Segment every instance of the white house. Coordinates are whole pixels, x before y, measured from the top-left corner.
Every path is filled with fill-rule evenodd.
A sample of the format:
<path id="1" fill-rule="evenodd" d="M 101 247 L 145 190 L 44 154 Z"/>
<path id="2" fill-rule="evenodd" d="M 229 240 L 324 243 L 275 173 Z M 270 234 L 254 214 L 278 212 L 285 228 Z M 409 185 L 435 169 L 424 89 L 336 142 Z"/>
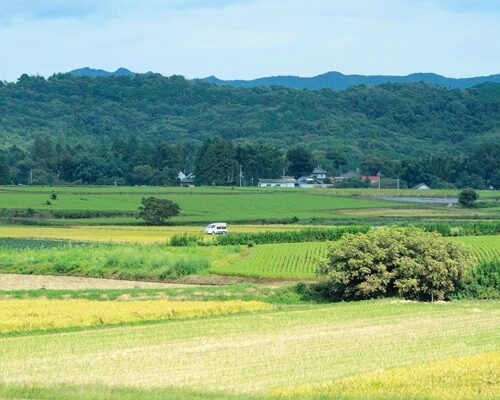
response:
<path id="1" fill-rule="evenodd" d="M 283 177 L 285 178 L 267 179 L 259 179 L 258 186 L 261 187 L 279 187 L 294 188 L 296 183 L 296 180 L 292 177 Z"/>

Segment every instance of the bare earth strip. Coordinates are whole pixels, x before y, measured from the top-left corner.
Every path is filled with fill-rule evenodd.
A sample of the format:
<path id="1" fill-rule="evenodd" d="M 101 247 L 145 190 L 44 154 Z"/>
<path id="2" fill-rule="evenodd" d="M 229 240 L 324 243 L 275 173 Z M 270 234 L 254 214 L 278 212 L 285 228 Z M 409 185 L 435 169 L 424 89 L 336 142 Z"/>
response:
<path id="1" fill-rule="evenodd" d="M 6 274 L 0 274 L 0 290 L 37 290 L 41 289 L 60 290 L 74 290 L 97 289 L 131 289 L 136 288 L 143 289 L 188 287 L 191 285 L 183 284 L 162 283 L 105 279 L 80 277 L 58 276 L 36 275 Z"/>

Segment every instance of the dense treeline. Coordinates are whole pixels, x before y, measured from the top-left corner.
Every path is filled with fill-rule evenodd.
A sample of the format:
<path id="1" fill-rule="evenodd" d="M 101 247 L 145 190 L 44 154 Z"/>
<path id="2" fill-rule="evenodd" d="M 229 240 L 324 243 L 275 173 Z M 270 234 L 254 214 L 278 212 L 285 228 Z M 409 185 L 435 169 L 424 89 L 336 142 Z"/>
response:
<path id="1" fill-rule="evenodd" d="M 241 165 L 242 185 L 256 185 L 259 178 L 275 178 L 281 176 L 284 171 L 296 177 L 310 173 L 314 165 L 325 163 L 331 175 L 339 174 L 347 168 L 346 154 L 327 152 L 326 159 L 320 159 L 317 154 L 300 147 L 292 148 L 286 152 L 270 145 L 249 143 L 233 145 L 231 141 L 220 138 L 210 138 L 199 147 L 190 142 L 170 144 L 160 140 L 150 143 L 131 137 L 123 140 L 118 138 L 109 145 L 102 144 L 95 147 L 75 146 L 56 144 L 47 136 L 36 136 L 32 145 L 26 151 L 15 145 L 10 147 L 4 157 L 0 152 L 0 184 L 54 184 L 58 183 L 138 185 L 178 185 L 178 171 L 194 171 L 196 185 L 235 185 L 239 183 Z M 363 175 L 374 175 L 381 171 L 383 187 L 396 187 L 396 177 L 400 178 L 400 186 L 404 188 L 423 183 L 435 188 L 471 187 L 480 189 L 489 187 L 500 188 L 500 144 L 493 143 L 479 146 L 469 154 L 451 155 L 431 155 L 420 158 L 406 158 L 394 160 L 379 156 L 366 156 L 357 169 Z M 341 182 L 338 187 L 356 187 L 369 186 L 369 183 L 353 179 Z"/>
<path id="2" fill-rule="evenodd" d="M 446 89 L 420 84 L 387 84 L 374 87 L 359 86 L 341 92 L 298 90 L 274 87 L 241 89 L 215 86 L 204 82 L 188 81 L 179 76 L 165 77 L 155 74 L 101 78 L 75 77 L 58 74 L 48 79 L 24 75 L 15 83 L 0 83 L 0 171 L 0 183 L 27 183 L 176 184 L 178 171 L 196 172 L 196 182 L 200 184 L 231 184 L 238 183 L 241 165 L 244 184 L 256 184 L 258 178 L 282 176 L 284 167 L 289 175 L 305 174 L 311 166 L 320 164 L 333 175 L 357 168 L 361 174 L 373 175 L 380 171 L 387 178 L 401 177 L 408 185 L 424 182 L 436 187 L 456 186 L 497 187 L 499 178 L 500 114 L 500 86 L 487 85 L 463 91 Z"/>

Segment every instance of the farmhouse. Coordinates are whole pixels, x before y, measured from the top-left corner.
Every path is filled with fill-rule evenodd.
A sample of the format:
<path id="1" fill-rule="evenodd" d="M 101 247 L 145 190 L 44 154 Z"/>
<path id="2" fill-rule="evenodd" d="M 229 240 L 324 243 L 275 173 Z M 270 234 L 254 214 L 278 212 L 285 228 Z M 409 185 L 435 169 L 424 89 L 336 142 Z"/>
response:
<path id="1" fill-rule="evenodd" d="M 282 178 L 270 179 L 259 179 L 258 186 L 261 187 L 281 187 L 294 188 L 296 184 L 296 180 L 292 177 L 286 177 L 286 176 Z"/>
<path id="2" fill-rule="evenodd" d="M 318 166 L 313 170 L 313 171 L 311 175 L 312 178 L 319 180 L 325 180 L 327 177 L 327 171 L 324 170 Z"/>

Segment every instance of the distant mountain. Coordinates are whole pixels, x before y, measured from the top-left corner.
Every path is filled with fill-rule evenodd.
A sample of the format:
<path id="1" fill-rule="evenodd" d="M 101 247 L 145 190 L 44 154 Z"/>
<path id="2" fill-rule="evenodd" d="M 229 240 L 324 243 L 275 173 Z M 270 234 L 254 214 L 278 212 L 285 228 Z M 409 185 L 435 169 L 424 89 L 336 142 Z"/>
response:
<path id="1" fill-rule="evenodd" d="M 69 72 L 68 73 L 73 76 L 79 77 L 83 76 L 96 77 L 121 76 L 125 76 L 134 75 L 133 72 L 125 68 L 118 68 L 115 72 L 111 72 L 100 69 L 95 69 L 87 67 L 83 67 L 85 68 L 76 69 Z"/>
<path id="2" fill-rule="evenodd" d="M 412 83 L 421 82 L 442 87 L 464 89 L 485 83 L 500 83 L 500 74 L 487 76 L 464 78 L 450 78 L 432 73 L 416 73 L 404 76 L 366 75 L 345 75 L 339 72 L 334 71 L 312 77 L 286 76 L 277 76 L 265 77 L 252 80 L 222 80 L 212 76 L 202 79 L 207 82 L 218 85 L 229 85 L 233 87 L 282 86 L 297 89 L 311 89 L 315 90 L 319 89 L 328 88 L 336 90 L 340 90 L 359 85 L 376 85 L 386 83 Z"/>

